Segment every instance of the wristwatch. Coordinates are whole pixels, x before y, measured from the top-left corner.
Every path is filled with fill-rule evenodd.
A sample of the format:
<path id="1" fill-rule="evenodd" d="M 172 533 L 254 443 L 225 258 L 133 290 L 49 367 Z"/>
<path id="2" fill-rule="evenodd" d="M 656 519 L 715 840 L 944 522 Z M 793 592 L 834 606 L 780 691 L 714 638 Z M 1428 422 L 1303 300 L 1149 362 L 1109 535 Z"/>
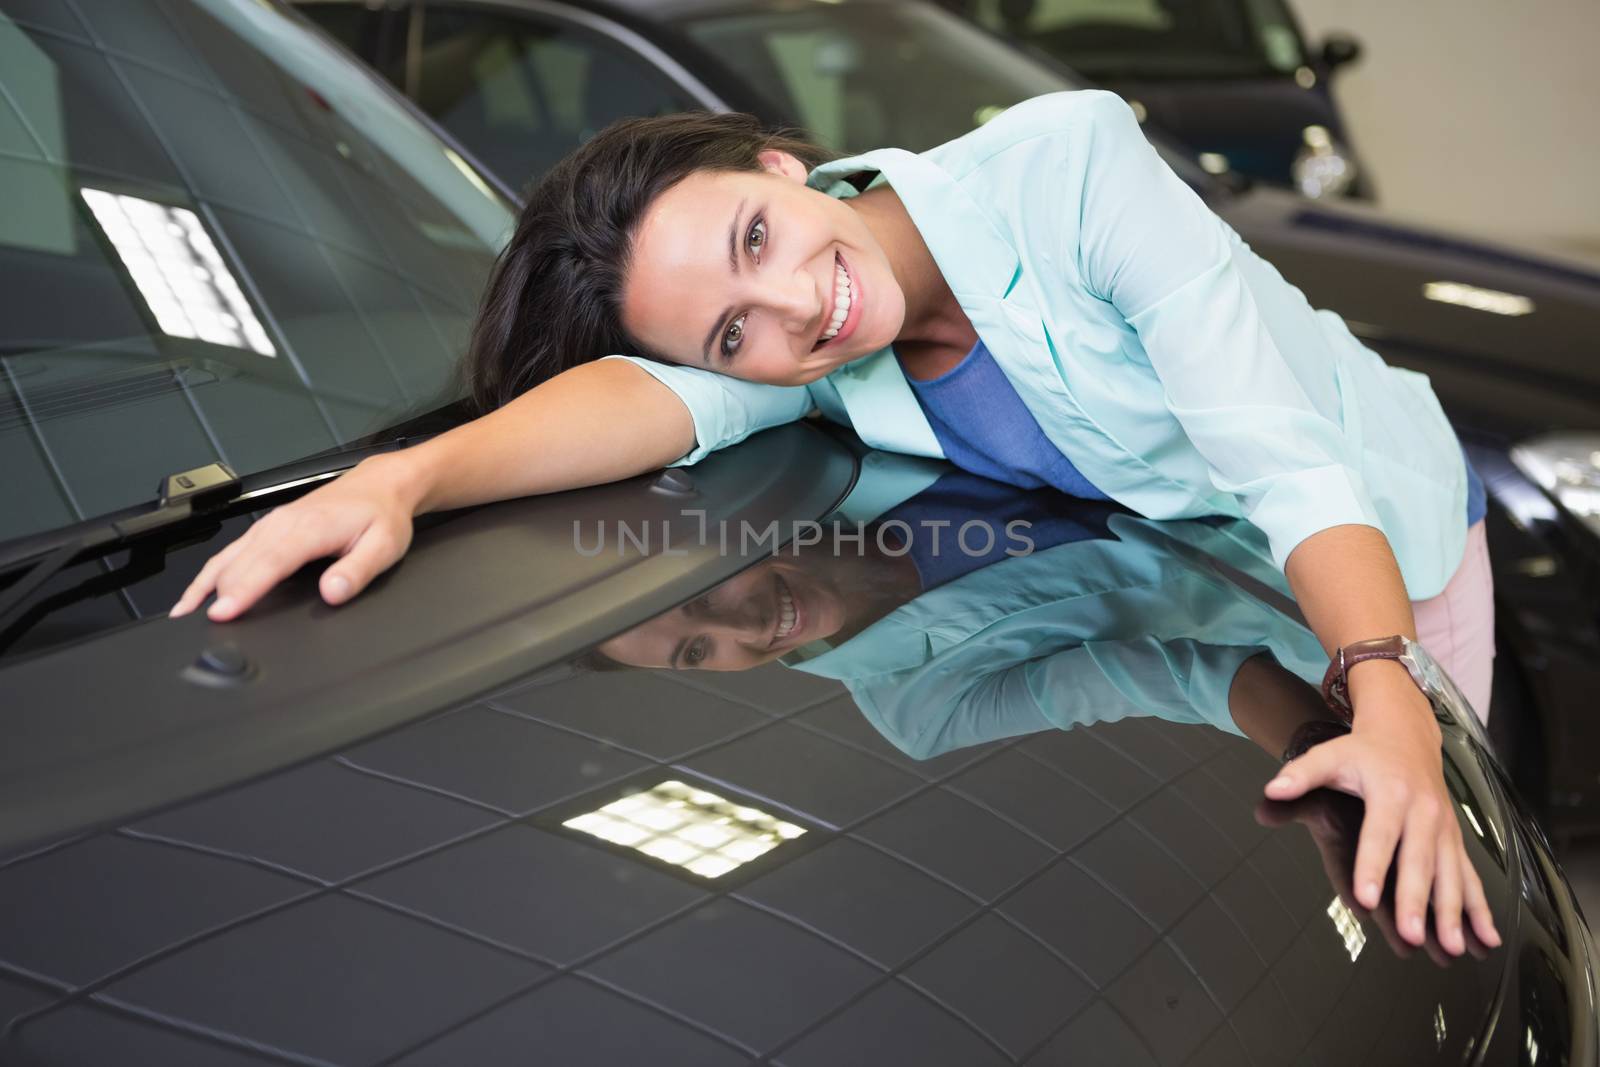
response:
<path id="1" fill-rule="evenodd" d="M 1322 696 L 1327 706 L 1346 721 L 1353 721 L 1353 709 L 1348 696 L 1348 670 L 1356 664 L 1371 659 L 1394 659 L 1405 667 L 1408 674 L 1425 696 L 1429 695 L 1435 680 L 1431 675 L 1438 667 L 1419 645 L 1402 635 L 1360 641 L 1338 648 L 1322 680 Z"/>

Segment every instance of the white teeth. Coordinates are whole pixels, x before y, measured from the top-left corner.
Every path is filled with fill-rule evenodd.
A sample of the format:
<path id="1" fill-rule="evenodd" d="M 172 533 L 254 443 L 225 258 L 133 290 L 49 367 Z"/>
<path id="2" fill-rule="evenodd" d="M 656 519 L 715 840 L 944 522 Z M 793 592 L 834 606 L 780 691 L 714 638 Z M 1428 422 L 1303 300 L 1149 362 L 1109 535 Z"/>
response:
<path id="1" fill-rule="evenodd" d="M 797 619 L 797 614 L 791 595 L 786 587 L 780 584 L 779 588 L 780 600 L 780 621 L 776 631 L 776 640 L 782 640 L 791 634 Z"/>
<path id="2" fill-rule="evenodd" d="M 831 340 L 838 333 L 849 313 L 852 303 L 849 275 L 836 260 L 836 274 L 835 305 L 828 325 L 821 336 L 823 341 Z"/>

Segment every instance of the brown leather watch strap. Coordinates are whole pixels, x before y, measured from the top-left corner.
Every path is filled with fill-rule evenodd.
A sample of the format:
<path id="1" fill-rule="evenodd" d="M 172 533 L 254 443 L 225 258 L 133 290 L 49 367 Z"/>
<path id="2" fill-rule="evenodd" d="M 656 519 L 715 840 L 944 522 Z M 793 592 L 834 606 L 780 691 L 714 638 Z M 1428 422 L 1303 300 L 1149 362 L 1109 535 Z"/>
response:
<path id="1" fill-rule="evenodd" d="M 1325 704 L 1347 721 L 1353 721 L 1353 709 L 1348 697 L 1348 669 L 1365 660 L 1384 658 L 1399 660 L 1405 653 L 1405 642 L 1402 634 L 1354 642 L 1337 650 L 1323 678 L 1322 693 Z"/>

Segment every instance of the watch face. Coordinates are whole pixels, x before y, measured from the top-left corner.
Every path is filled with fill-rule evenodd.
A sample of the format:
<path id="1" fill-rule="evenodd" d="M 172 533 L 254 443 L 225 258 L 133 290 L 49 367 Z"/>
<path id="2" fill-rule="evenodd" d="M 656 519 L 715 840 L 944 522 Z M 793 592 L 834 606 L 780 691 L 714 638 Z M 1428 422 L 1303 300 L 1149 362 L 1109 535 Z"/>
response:
<path id="1" fill-rule="evenodd" d="M 1460 724 L 1468 729 L 1487 746 L 1487 738 L 1483 731 L 1481 718 L 1435 658 L 1420 644 L 1408 638 L 1402 638 L 1405 653 L 1399 660 L 1435 706 L 1436 713 Z"/>

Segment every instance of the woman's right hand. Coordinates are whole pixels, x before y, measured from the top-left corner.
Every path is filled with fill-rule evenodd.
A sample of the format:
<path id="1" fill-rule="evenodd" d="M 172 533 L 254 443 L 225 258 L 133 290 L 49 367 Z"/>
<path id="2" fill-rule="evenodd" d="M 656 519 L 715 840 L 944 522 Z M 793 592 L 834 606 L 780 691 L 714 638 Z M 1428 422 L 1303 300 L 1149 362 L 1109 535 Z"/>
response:
<path id="1" fill-rule="evenodd" d="M 169 613 L 172 618 L 190 613 L 214 591 L 218 597 L 206 613 L 212 621 L 230 621 L 251 607 L 277 583 L 314 559 L 332 556 L 339 558 L 322 573 L 319 586 L 324 601 L 335 606 L 349 599 L 404 555 L 411 541 L 417 500 L 415 481 L 407 464 L 395 453 L 367 459 L 329 483 L 292 502 L 274 509 L 238 538 L 209 559 Z"/>

